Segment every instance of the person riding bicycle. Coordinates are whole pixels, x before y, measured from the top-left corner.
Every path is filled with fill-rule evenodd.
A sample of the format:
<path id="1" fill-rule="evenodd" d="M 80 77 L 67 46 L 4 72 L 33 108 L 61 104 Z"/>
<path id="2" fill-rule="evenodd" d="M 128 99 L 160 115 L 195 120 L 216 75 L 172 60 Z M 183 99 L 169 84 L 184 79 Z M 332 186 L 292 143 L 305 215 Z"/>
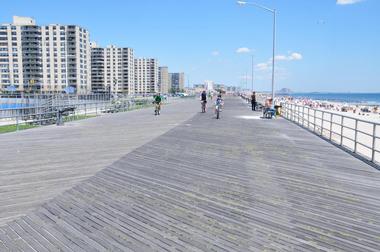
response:
<path id="1" fill-rule="evenodd" d="M 220 93 L 217 97 L 216 102 L 215 100 L 215 105 L 218 106 L 222 106 L 223 105 L 223 101 L 222 96 Z"/>
<path id="2" fill-rule="evenodd" d="M 210 90 L 208 93 L 208 96 L 209 100 L 213 101 L 212 100 L 212 94 Z"/>
<path id="3" fill-rule="evenodd" d="M 202 109 L 202 113 L 205 113 L 206 111 L 207 95 L 206 91 L 204 90 L 201 94 L 200 100 L 201 100 Z"/>
<path id="4" fill-rule="evenodd" d="M 161 93 L 159 93 L 155 95 L 154 98 L 154 102 L 153 102 L 155 105 L 155 115 L 160 115 L 160 111 L 161 107 L 162 98 L 160 94 Z"/>
<path id="5" fill-rule="evenodd" d="M 215 102 L 215 110 L 216 118 L 219 119 L 220 117 L 220 115 L 221 109 L 223 105 L 223 101 L 221 93 L 217 96 L 217 98 Z"/>

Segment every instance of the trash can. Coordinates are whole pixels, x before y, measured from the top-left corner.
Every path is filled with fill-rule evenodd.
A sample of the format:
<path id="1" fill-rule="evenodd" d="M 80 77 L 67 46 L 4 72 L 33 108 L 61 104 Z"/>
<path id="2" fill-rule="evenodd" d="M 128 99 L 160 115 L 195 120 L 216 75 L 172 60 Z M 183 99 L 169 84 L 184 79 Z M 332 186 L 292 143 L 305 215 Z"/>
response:
<path id="1" fill-rule="evenodd" d="M 282 105 L 275 105 L 274 107 L 276 112 L 276 116 L 280 116 L 281 114 Z"/>

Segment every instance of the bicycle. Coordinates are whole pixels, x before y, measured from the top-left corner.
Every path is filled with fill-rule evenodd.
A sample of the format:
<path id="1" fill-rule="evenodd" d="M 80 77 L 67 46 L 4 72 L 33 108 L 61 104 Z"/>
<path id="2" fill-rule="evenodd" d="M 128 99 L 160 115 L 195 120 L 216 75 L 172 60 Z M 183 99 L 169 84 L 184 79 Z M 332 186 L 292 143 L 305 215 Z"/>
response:
<path id="1" fill-rule="evenodd" d="M 221 105 L 219 104 L 217 104 L 215 108 L 216 112 L 216 119 L 220 119 Z"/>
<path id="2" fill-rule="evenodd" d="M 207 102 L 206 101 L 202 101 L 201 103 L 201 107 L 202 113 L 205 113 L 206 111 L 206 104 Z"/>
<path id="3" fill-rule="evenodd" d="M 216 119 L 220 119 L 220 116 L 221 110 L 223 106 L 223 100 L 219 97 L 218 97 L 215 103 L 215 109 Z"/>
<path id="4" fill-rule="evenodd" d="M 158 103 L 155 103 L 155 113 L 156 117 L 158 115 L 160 115 L 160 111 L 161 107 L 160 105 L 162 104 Z"/>

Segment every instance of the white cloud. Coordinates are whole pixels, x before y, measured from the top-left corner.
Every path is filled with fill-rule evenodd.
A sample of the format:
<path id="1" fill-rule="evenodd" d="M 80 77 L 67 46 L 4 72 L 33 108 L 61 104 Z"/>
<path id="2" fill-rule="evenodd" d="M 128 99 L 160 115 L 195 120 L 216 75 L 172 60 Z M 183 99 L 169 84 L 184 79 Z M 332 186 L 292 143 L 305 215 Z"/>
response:
<path id="1" fill-rule="evenodd" d="M 238 48 L 236 51 L 236 53 L 240 53 L 238 54 L 243 53 L 250 53 L 251 51 L 252 50 L 246 47 L 240 47 L 242 48 Z"/>
<path id="2" fill-rule="evenodd" d="M 303 58 L 303 56 L 299 53 L 291 53 L 288 55 L 279 55 L 275 56 L 275 59 L 278 61 L 289 61 L 302 60 Z"/>
<path id="3" fill-rule="evenodd" d="M 267 63 L 260 63 L 256 65 L 255 68 L 257 71 L 263 71 L 269 69 L 270 66 L 269 65 L 271 64 Z"/>
<path id="4" fill-rule="evenodd" d="M 288 55 L 279 55 L 275 56 L 275 59 L 277 62 L 282 61 L 298 61 L 303 59 L 303 58 L 302 54 L 295 52 L 288 52 Z M 260 63 L 255 65 L 255 71 L 261 71 L 263 72 L 271 70 L 272 66 L 272 59 L 270 59 L 266 62 Z"/>
<path id="5" fill-rule="evenodd" d="M 303 58 L 303 56 L 299 53 L 292 53 L 289 57 L 290 60 L 302 60 Z"/>
<path id="6" fill-rule="evenodd" d="M 288 60 L 288 57 L 284 55 L 279 55 L 275 56 L 275 59 L 278 61 L 284 61 Z"/>
<path id="7" fill-rule="evenodd" d="M 216 50 L 217 51 L 212 51 L 211 54 L 213 56 L 219 56 L 220 54 L 220 52 Z"/>
<path id="8" fill-rule="evenodd" d="M 358 3 L 364 1 L 362 0 L 337 0 L 336 3 L 338 5 L 346 5 Z"/>

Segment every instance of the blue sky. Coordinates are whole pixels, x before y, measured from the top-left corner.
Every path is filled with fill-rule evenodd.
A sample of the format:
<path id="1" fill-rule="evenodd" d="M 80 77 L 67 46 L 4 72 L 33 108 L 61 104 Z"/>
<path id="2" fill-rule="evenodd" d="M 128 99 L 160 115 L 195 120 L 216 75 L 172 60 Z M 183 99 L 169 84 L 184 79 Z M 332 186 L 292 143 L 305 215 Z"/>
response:
<path id="1" fill-rule="evenodd" d="M 107 0 L 2 0 L 0 12 L 0 23 L 10 23 L 13 15 L 34 17 L 38 24 L 60 23 L 81 25 L 89 30 L 91 39 L 104 46 L 110 44 L 133 47 L 137 57 L 154 57 L 159 59 L 161 65 L 167 65 L 172 72 L 184 71 L 191 83 L 202 83 L 205 79 L 237 86 L 245 86 L 246 80 L 251 86 L 251 55 L 254 55 L 255 68 L 254 75 L 254 87 L 258 90 L 270 90 L 270 65 L 272 42 L 272 21 L 271 14 L 251 6 L 239 7 L 234 0 Z M 342 3 L 358 2 L 349 4 L 337 4 L 335 0 L 257 0 L 256 2 L 278 10 L 277 72 L 276 89 L 287 87 L 295 91 L 368 92 L 380 92 L 380 0 L 338 0 Z"/>

